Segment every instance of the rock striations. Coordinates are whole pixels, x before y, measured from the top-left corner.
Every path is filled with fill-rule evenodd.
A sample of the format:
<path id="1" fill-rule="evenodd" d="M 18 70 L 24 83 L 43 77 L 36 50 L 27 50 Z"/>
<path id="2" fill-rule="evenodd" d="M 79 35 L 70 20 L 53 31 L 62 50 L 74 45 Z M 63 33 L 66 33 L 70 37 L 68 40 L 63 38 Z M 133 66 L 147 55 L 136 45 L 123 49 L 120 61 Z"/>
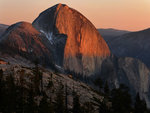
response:
<path id="1" fill-rule="evenodd" d="M 82 74 L 87 76 L 95 74 L 99 72 L 100 70 L 102 59 L 104 59 L 111 55 L 108 47 L 106 43 L 97 30 L 89 20 L 77 11 L 73 9 L 68 7 L 67 5 L 59 4 L 48 9 L 41 13 L 37 19 L 33 22 L 33 26 L 39 31 L 44 33 L 49 40 L 55 49 L 54 53 L 56 57 L 55 61 L 62 65 L 67 70 Z M 59 51 L 55 45 L 57 45 L 57 40 L 61 40 L 60 37 L 62 40 L 62 46 L 60 47 L 64 47 L 64 51 L 59 54 L 59 56 L 57 55 L 57 51 Z M 61 55 L 62 59 L 62 60 L 58 62 L 58 60 Z M 62 39 L 62 35 L 64 37 L 65 35 L 66 39 L 64 39 L 63 37 Z"/>
<path id="2" fill-rule="evenodd" d="M 100 75 L 101 77 L 104 81 L 108 81 L 110 87 L 114 87 L 118 88 L 120 84 L 123 84 L 129 87 L 130 94 L 131 94 L 134 99 L 136 95 L 138 92 L 143 100 L 144 99 L 145 99 L 147 103 L 147 105 L 150 109 L 150 95 L 149 97 L 150 91 L 150 71 L 148 67 L 143 63 L 139 60 L 134 58 L 126 57 L 122 58 L 112 57 L 113 58 L 109 58 L 103 61 L 102 66 L 102 70 Z"/>

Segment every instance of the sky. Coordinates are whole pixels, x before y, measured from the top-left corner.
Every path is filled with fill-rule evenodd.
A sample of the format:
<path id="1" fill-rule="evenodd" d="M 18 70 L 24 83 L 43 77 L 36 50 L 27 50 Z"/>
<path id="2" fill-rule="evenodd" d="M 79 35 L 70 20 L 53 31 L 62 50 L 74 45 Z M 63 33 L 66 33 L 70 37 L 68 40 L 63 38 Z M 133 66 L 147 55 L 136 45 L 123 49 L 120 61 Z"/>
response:
<path id="1" fill-rule="evenodd" d="M 31 22 L 43 11 L 48 8 L 56 4 L 61 3 L 66 4 L 70 7 L 74 8 L 80 12 L 85 16 L 94 24 L 96 28 L 113 28 L 123 30 L 135 31 L 142 30 L 148 28 L 150 28 L 150 0 L 0 0 L 0 23 L 10 25 L 20 21 L 24 21 Z"/>

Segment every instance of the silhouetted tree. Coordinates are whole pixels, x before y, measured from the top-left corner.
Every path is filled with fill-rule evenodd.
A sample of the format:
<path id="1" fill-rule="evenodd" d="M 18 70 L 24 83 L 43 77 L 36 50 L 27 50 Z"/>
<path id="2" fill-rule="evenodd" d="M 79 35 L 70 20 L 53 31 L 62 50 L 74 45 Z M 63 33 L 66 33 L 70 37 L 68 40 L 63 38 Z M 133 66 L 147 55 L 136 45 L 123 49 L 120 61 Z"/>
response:
<path id="1" fill-rule="evenodd" d="M 32 85 L 28 91 L 27 100 L 27 102 L 25 108 L 26 108 L 25 111 L 27 113 L 35 113 L 37 108 L 37 104 L 35 103 L 34 96 L 35 95 L 34 92 Z"/>
<path id="2" fill-rule="evenodd" d="M 52 75 L 51 73 L 49 79 L 48 77 L 49 82 L 48 83 L 47 88 L 52 88 L 53 86 Z"/>
<path id="3" fill-rule="evenodd" d="M 73 113 L 81 113 L 81 108 L 80 104 L 79 97 L 76 92 L 73 92 Z"/>
<path id="4" fill-rule="evenodd" d="M 97 78 L 96 80 L 95 78 L 94 85 L 97 86 L 99 88 L 99 92 L 101 92 L 101 90 L 103 87 L 103 82 L 101 78 Z"/>
<path id="5" fill-rule="evenodd" d="M 138 92 L 135 99 L 134 112 L 135 113 L 143 113 L 147 111 L 146 102 L 145 101 L 140 99 L 139 93 Z"/>
<path id="6" fill-rule="evenodd" d="M 130 113 L 131 109 L 131 104 L 132 104 L 131 100 L 131 96 L 130 96 L 128 87 L 124 86 L 126 85 L 121 84 L 119 88 L 115 89 L 112 90 L 112 108 L 114 113 Z"/>
<path id="7" fill-rule="evenodd" d="M 109 87 L 107 81 L 106 82 L 104 88 L 104 92 L 107 97 L 109 97 L 110 93 Z"/>
<path id="8" fill-rule="evenodd" d="M 16 86 L 16 93 L 15 91 L 16 99 L 15 107 L 16 105 L 15 109 L 16 113 L 24 113 L 24 110 L 25 100 L 22 88 L 24 87 L 21 86 Z"/>
<path id="9" fill-rule="evenodd" d="M 5 104 L 6 110 L 5 108 L 6 112 L 7 112 L 11 113 L 15 111 L 15 106 L 16 102 L 15 104 L 16 97 L 15 93 L 16 95 L 15 91 L 16 93 L 16 86 L 14 80 L 15 82 L 14 77 L 14 76 L 13 72 L 9 74 L 6 78 L 6 88 L 5 86 L 6 90 L 5 88 L 6 94 L 5 92 L 5 97 L 3 98 L 5 98 L 4 102 L 5 100 Z"/>
<path id="10" fill-rule="evenodd" d="M 102 100 L 98 99 L 94 97 L 93 99 L 97 104 L 98 109 L 99 113 L 110 113 L 110 109 L 108 105 L 107 104 L 107 100 L 106 102 L 105 98 Z"/>
<path id="11" fill-rule="evenodd" d="M 82 107 L 82 113 L 94 113 L 95 112 L 94 109 L 93 104 L 90 102 L 85 102 Z"/>
<path id="12" fill-rule="evenodd" d="M 65 113 L 68 113 L 68 87 L 66 82 L 65 89 Z"/>
<path id="13" fill-rule="evenodd" d="M 26 97 L 26 96 L 28 92 L 26 91 L 28 91 L 26 87 L 24 86 L 27 84 L 25 78 L 24 79 L 25 75 L 25 70 L 21 69 L 23 70 L 18 71 L 20 72 L 19 75 L 20 73 L 19 80 L 17 82 L 16 89 L 16 93 L 15 91 L 16 95 L 16 113 L 24 113 L 25 111 Z"/>
<path id="14" fill-rule="evenodd" d="M 51 113 L 52 112 L 50 107 L 50 103 L 48 103 L 48 98 L 46 94 L 44 92 L 43 95 L 41 102 L 40 100 L 39 111 L 39 113 Z"/>
<path id="15" fill-rule="evenodd" d="M 33 80 L 34 82 L 34 89 L 36 94 L 38 95 L 42 93 L 43 91 L 43 74 L 40 70 L 38 65 L 38 61 L 35 61 L 35 67 L 32 72 L 34 76 Z"/>
<path id="16" fill-rule="evenodd" d="M 55 113 L 54 110 L 54 106 L 51 100 L 51 97 L 49 100 L 49 113 Z"/>
<path id="17" fill-rule="evenodd" d="M 4 100 L 3 101 L 4 97 L 3 99 L 4 94 L 3 96 L 4 92 L 4 86 L 3 75 L 3 71 L 4 70 L 0 69 L 0 111 L 1 113 L 3 108 L 4 110 L 4 104 L 3 102 Z"/>
<path id="18" fill-rule="evenodd" d="M 102 101 L 99 106 L 99 113 L 109 113 L 109 110 L 106 104 L 107 103 L 105 103 Z"/>
<path id="19" fill-rule="evenodd" d="M 56 95 L 56 99 L 55 102 L 56 100 L 55 108 L 55 112 L 58 113 L 65 113 L 64 99 L 64 88 L 62 84 L 61 83 L 58 91 Z"/>

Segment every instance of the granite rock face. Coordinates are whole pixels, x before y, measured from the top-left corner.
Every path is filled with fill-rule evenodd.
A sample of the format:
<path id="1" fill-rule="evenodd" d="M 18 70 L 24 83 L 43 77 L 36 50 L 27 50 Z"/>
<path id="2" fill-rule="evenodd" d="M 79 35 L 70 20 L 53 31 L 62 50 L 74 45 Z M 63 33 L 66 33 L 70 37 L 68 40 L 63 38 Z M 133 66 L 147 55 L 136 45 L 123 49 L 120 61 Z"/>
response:
<path id="1" fill-rule="evenodd" d="M 101 77 L 104 81 L 108 81 L 110 87 L 115 88 L 119 87 L 120 84 L 124 84 L 129 87 L 130 91 L 130 93 L 134 99 L 136 95 L 139 91 L 141 98 L 146 100 L 148 107 L 150 107 L 150 71 L 146 65 L 140 61 L 140 60 L 128 57 L 120 58 L 114 57 L 110 57 L 112 58 L 106 59 L 107 60 L 103 61 L 102 66 Z"/>
<path id="2" fill-rule="evenodd" d="M 41 13 L 37 19 L 33 22 L 33 26 L 39 31 L 43 33 L 48 38 L 50 42 L 53 46 L 52 47 L 54 51 L 55 61 L 58 65 L 62 66 L 66 70 L 72 71 L 76 73 L 82 74 L 88 76 L 92 75 L 99 72 L 101 66 L 102 60 L 110 56 L 110 52 L 108 47 L 106 43 L 92 23 L 85 17 L 77 11 L 73 9 L 68 7 L 67 5 L 59 4 L 48 9 Z M 58 55 L 57 51 L 60 51 L 60 49 L 63 49 Z M 60 42 L 62 43 L 58 43 L 58 39 Z M 59 45 L 60 47 L 57 46 Z"/>

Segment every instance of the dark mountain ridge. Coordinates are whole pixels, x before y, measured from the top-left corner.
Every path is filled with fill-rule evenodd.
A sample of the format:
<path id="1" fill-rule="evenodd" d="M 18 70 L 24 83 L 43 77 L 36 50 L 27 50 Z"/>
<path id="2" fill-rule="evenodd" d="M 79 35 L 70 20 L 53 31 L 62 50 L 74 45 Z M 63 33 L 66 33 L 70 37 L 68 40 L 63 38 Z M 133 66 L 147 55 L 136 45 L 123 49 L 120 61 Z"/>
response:
<path id="1" fill-rule="evenodd" d="M 130 57 L 137 58 L 144 62 L 149 68 L 150 66 L 150 62 L 149 58 L 150 54 L 149 50 L 150 46 L 149 42 L 150 40 L 150 28 L 140 31 L 128 33 L 114 38 L 109 42 L 109 46 L 113 54 L 114 53 L 116 56 L 121 57 L 119 56 L 123 57 L 127 57 L 125 56 Z"/>
<path id="2" fill-rule="evenodd" d="M 9 26 L 4 24 L 0 24 L 0 38 L 1 36 L 4 32 Z"/>
<path id="3" fill-rule="evenodd" d="M 108 44 L 108 46 L 110 41 L 112 41 L 110 40 L 116 37 L 130 32 L 131 31 L 124 30 L 120 30 L 111 28 L 105 29 L 101 29 L 99 28 L 98 30 L 99 32 Z"/>

